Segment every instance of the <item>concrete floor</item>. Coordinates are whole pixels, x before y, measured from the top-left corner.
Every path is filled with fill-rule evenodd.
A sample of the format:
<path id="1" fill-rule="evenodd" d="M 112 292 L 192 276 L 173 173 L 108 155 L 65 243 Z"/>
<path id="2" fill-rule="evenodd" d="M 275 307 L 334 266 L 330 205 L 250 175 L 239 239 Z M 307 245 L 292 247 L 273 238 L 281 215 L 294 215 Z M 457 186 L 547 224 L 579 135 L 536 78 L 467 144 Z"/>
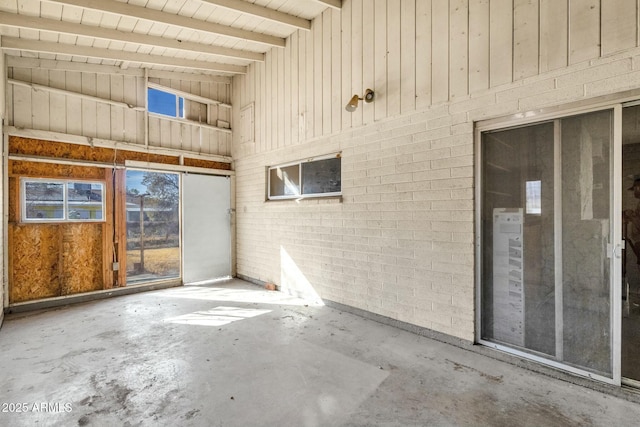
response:
<path id="1" fill-rule="evenodd" d="M 327 307 L 305 306 L 305 302 L 234 279 L 223 284 L 175 288 L 120 297 L 40 312 L 8 316 L 0 334 L 0 425 L 23 426 L 297 426 L 637 426 L 640 419 L 639 404 L 533 372 L 472 352 Z"/>

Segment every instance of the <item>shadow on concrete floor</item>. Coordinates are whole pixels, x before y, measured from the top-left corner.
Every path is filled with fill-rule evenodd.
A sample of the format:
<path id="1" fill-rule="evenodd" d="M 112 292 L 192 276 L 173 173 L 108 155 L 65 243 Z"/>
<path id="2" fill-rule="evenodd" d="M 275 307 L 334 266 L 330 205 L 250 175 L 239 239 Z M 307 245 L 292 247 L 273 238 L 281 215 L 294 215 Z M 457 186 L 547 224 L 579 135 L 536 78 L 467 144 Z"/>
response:
<path id="1" fill-rule="evenodd" d="M 542 375 L 469 351 L 324 306 L 311 306 L 302 300 L 260 288 L 239 280 L 205 286 L 187 286 L 119 297 L 40 312 L 8 316 L 0 334 L 0 410 L 0 425 L 121 426 L 422 426 L 636 426 L 640 416 L 638 404 Z"/>

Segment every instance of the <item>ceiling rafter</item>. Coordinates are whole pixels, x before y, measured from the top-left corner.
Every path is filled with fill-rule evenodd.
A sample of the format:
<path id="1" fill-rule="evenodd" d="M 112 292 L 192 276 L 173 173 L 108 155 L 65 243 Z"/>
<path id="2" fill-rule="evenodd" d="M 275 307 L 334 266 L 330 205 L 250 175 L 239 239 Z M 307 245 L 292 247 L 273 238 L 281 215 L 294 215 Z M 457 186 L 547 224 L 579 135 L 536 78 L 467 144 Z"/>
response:
<path id="1" fill-rule="evenodd" d="M 264 61 L 264 54 L 261 53 L 221 47 L 160 37 L 141 34 L 124 32 L 116 30 L 43 18 L 0 12 L 0 25 L 74 35 L 83 36 L 107 40 L 141 44 L 151 46 L 222 56 L 231 58 L 255 61 Z"/>
<path id="2" fill-rule="evenodd" d="M 7 37 L 2 37 L 2 49 L 30 51 L 38 53 L 42 52 L 57 55 L 59 54 L 90 58 L 107 59 L 119 61 L 127 61 L 135 63 L 150 64 L 196 69 L 234 74 L 246 74 L 248 67 L 235 65 L 215 63 L 213 62 L 192 60 L 181 58 L 174 58 L 162 56 L 121 51 L 86 46 L 80 46 L 58 43 L 33 40 L 29 40 Z"/>
<path id="3" fill-rule="evenodd" d="M 262 18 L 276 23 L 291 26 L 297 29 L 307 30 L 307 31 L 311 29 L 311 21 L 309 20 L 268 8 L 244 1 L 230 0 L 199 0 L 204 2 L 238 12 L 240 13 Z"/>
<path id="4" fill-rule="evenodd" d="M 132 5 L 111 0 L 45 0 L 56 3 L 80 7 L 86 9 L 90 9 L 102 12 L 132 17 L 138 19 L 157 22 L 165 24 L 209 33 L 213 35 L 223 36 L 283 48 L 285 47 L 286 40 L 280 37 L 249 31 L 178 15 L 168 13 L 153 9 Z"/>
<path id="5" fill-rule="evenodd" d="M 117 66 L 94 64 L 66 61 L 60 61 L 45 59 L 18 57 L 9 54 L 6 58 L 6 66 L 13 67 L 35 69 L 45 69 L 65 71 L 71 71 L 88 72 L 102 74 L 117 74 L 143 77 L 146 71 L 140 68 L 128 69 L 123 69 Z M 231 85 L 232 81 L 232 77 L 200 73 L 192 73 L 184 72 L 147 69 L 147 74 L 149 78 L 169 79 L 213 83 L 219 83 Z"/>
<path id="6" fill-rule="evenodd" d="M 342 0 L 312 0 L 314 1 L 325 5 L 334 9 L 339 10 L 342 8 Z"/>

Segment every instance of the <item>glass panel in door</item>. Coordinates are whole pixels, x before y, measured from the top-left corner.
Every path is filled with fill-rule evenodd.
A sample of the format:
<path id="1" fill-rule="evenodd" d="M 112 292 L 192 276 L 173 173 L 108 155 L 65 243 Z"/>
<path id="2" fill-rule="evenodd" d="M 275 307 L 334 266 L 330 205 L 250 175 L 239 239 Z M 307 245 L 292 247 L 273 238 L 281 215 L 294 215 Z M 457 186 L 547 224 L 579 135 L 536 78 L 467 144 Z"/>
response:
<path id="1" fill-rule="evenodd" d="M 610 211 L 610 155 L 612 136 L 612 111 L 603 111 L 521 127 L 482 133 L 482 179 L 481 339 L 582 370 L 612 378 L 611 331 L 610 259 L 606 250 L 611 232 Z"/>
<path id="2" fill-rule="evenodd" d="M 626 248 L 622 255 L 622 280 L 620 285 L 622 289 L 622 339 L 621 351 L 622 377 L 633 380 L 640 383 L 640 105 L 622 109 L 622 200 L 623 218 L 622 237 L 625 242 Z"/>
<path id="3" fill-rule="evenodd" d="M 179 204 L 180 184 L 179 175 L 174 173 L 128 170 L 126 174 L 127 271 L 127 285 L 180 277 L 180 245 Z"/>

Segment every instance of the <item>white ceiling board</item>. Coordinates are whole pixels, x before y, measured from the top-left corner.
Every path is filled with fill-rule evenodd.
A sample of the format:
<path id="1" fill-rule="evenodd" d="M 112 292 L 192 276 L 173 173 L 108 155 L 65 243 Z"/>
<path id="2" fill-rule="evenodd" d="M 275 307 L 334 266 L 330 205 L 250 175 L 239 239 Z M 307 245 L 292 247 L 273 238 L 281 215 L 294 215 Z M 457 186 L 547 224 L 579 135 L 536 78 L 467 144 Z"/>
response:
<path id="1" fill-rule="evenodd" d="M 128 67 L 147 67 L 154 69 L 185 71 L 184 63 L 177 64 L 181 60 L 205 65 L 215 63 L 235 67 L 242 72 L 253 61 L 264 61 L 264 54 L 275 46 L 284 47 L 286 38 L 299 28 L 303 28 L 328 7 L 327 2 L 313 0 L 0 0 L 0 10 L 16 15 L 38 17 L 59 22 L 60 26 L 26 24 L 18 29 L 0 21 L 0 34 L 11 39 L 40 40 L 47 46 L 53 44 L 61 47 L 58 53 L 43 49 L 38 51 L 33 43 L 22 55 L 30 57 L 54 57 L 58 60 L 90 62 L 96 64 L 119 64 L 126 60 Z M 216 74 L 215 70 L 196 68 L 192 72 Z M 11 55 L 16 55 L 15 48 L 5 51 Z M 118 58 L 118 52 L 126 52 L 125 58 Z M 138 61 L 128 55 L 143 55 Z M 82 31 L 70 24 L 80 25 L 87 31 Z M 149 57 L 158 58 L 156 62 L 149 62 Z M 90 51 L 96 48 L 100 54 Z M 43 24 L 49 21 L 36 21 Z"/>

